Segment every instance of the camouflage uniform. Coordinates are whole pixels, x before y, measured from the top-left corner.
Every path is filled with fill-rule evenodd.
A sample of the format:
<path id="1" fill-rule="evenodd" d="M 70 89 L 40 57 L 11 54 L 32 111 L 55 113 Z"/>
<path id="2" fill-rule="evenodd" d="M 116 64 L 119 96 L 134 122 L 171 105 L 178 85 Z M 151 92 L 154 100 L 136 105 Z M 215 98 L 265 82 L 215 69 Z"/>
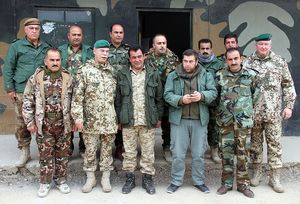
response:
<path id="1" fill-rule="evenodd" d="M 52 74 L 46 67 L 41 66 L 29 80 L 24 91 L 23 106 L 23 115 L 25 123 L 28 128 L 35 124 L 38 130 L 36 138 L 40 155 L 40 183 L 45 184 L 50 184 L 52 180 L 52 175 L 56 184 L 59 185 L 66 181 L 66 174 L 67 170 L 68 156 L 70 145 L 71 120 L 70 113 L 71 102 L 73 83 L 72 78 L 68 73 L 61 70 Z"/>
<path id="2" fill-rule="evenodd" d="M 68 70 L 68 71 L 75 80 L 75 89 L 78 84 L 78 75 L 80 74 L 78 68 L 88 60 L 92 59 L 94 57 L 93 50 L 91 47 L 85 44 L 82 44 L 80 49 L 75 53 L 72 49 L 70 44 L 66 43 L 67 44 L 62 45 L 58 48 L 61 52 L 62 62 L 62 66 Z M 80 152 L 84 153 L 85 149 L 84 142 L 83 143 L 82 133 L 79 133 L 79 139 L 80 137 L 79 144 L 79 148 Z M 74 131 L 71 136 L 71 145 L 70 154 L 71 156 L 74 149 L 73 139 L 74 137 Z"/>
<path id="3" fill-rule="evenodd" d="M 258 72 L 257 76 L 259 85 L 261 89 L 261 97 L 254 109 L 254 125 L 251 140 L 252 145 L 251 150 L 251 158 L 254 164 L 262 164 L 263 140 L 263 132 L 264 130 L 267 144 L 268 159 L 268 163 L 272 169 L 277 169 L 282 167 L 282 148 L 280 140 L 282 133 L 282 119 L 281 112 L 282 108 L 288 108 L 292 110 L 294 106 L 296 95 L 294 84 L 288 68 L 287 61 L 270 50 L 270 54 L 265 58 L 261 59 L 254 53 L 247 58 L 244 62 L 244 66 L 252 68 Z"/>
<path id="4" fill-rule="evenodd" d="M 114 139 L 114 135 L 117 130 L 117 120 L 114 106 L 114 102 L 116 86 L 116 80 L 114 75 L 112 66 L 107 63 L 103 65 L 96 64 L 95 60 L 89 60 L 86 64 L 81 67 L 81 73 L 79 77 L 79 81 L 78 86 L 74 92 L 74 95 L 72 103 L 72 116 L 75 122 L 83 122 L 83 137 L 86 147 L 86 151 L 84 157 L 84 171 L 95 171 L 97 166 L 96 161 L 96 151 L 99 140 L 101 141 L 100 170 L 112 170 L 112 155 L 111 151 L 112 147 L 112 143 Z"/>
<path id="5" fill-rule="evenodd" d="M 137 74 L 127 67 L 125 67 L 118 72 L 118 78 L 117 80 L 118 84 L 117 89 L 116 108 L 119 121 L 123 128 L 123 140 L 125 150 L 123 164 L 123 170 L 130 172 L 134 171 L 136 167 L 137 145 L 137 138 L 139 138 L 142 152 L 141 161 L 140 159 L 141 172 L 145 174 L 154 175 L 155 171 L 154 166 L 154 152 L 155 130 L 155 126 L 162 116 L 163 112 L 162 88 L 160 79 L 157 71 L 149 67 L 145 67 L 144 70 Z"/>
<path id="6" fill-rule="evenodd" d="M 231 73 L 228 66 L 216 73 L 216 84 L 220 98 L 218 101 L 216 120 L 220 133 L 220 148 L 221 152 L 223 169 L 222 174 L 222 185 L 229 189 L 232 189 L 234 177 L 234 156 L 238 157 L 236 166 L 237 172 L 237 185 L 238 189 L 244 189 L 249 188 L 250 181 L 248 173 L 248 160 L 250 145 L 250 139 L 251 129 L 253 125 L 253 107 L 259 96 L 259 90 L 256 84 L 256 73 L 252 70 L 243 68 L 237 73 Z"/>
<path id="7" fill-rule="evenodd" d="M 116 48 L 111 42 L 110 44 L 108 60 L 110 64 L 111 65 L 112 65 L 116 72 L 124 67 L 128 67 L 130 63 L 129 62 L 128 49 L 129 51 L 130 46 L 127 44 L 122 43 L 120 47 Z M 123 141 L 122 130 L 118 130 L 117 135 L 116 133 L 115 146 L 118 147 L 122 147 L 123 145 Z"/>
<path id="8" fill-rule="evenodd" d="M 159 56 L 155 55 L 153 48 L 152 47 L 149 52 L 145 54 L 146 58 L 145 60 L 145 64 L 155 69 L 159 72 L 162 84 L 163 88 L 164 87 L 168 74 L 174 70 L 179 63 L 180 63 L 178 58 L 171 50 L 167 49 L 167 51 L 165 55 Z M 169 149 L 170 147 L 170 124 L 168 120 L 168 105 L 169 104 L 165 103 L 164 110 L 164 112 L 161 123 L 162 135 L 163 143 L 162 145 L 165 150 L 165 148 Z"/>
<path id="9" fill-rule="evenodd" d="M 216 121 L 216 110 L 215 103 L 211 103 L 213 104 L 209 105 L 209 113 L 210 117 L 209 118 L 208 129 L 208 133 L 207 138 L 209 146 L 217 148 L 219 142 L 218 131 Z M 211 62 L 206 63 L 201 61 L 200 59 L 198 60 L 199 64 L 203 66 L 207 71 L 211 73 L 214 78 L 215 78 L 216 74 L 216 72 L 225 67 L 225 63 L 223 61 L 219 60 L 215 57 Z"/>
<path id="10" fill-rule="evenodd" d="M 26 147 L 30 146 L 31 136 L 27 129 L 22 116 L 22 104 L 23 94 L 25 87 L 27 81 L 34 72 L 35 72 L 36 68 L 42 65 L 46 51 L 50 47 L 45 41 L 40 41 L 40 42 L 37 48 L 29 42 L 26 37 L 22 39 L 18 39 L 11 44 L 8 50 L 4 66 L 4 83 L 6 92 L 10 92 L 15 91 L 17 96 L 16 98 L 15 109 L 17 121 L 16 133 L 15 133 L 18 143 L 18 148 Z"/>

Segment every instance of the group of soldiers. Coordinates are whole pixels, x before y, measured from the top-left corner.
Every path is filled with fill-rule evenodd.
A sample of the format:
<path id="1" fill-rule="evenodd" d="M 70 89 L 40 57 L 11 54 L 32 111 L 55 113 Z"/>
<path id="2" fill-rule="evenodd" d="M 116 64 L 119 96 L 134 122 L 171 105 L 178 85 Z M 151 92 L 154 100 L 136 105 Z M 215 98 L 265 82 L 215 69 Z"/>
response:
<path id="1" fill-rule="evenodd" d="M 268 151 L 268 163 L 271 169 L 269 185 L 277 192 L 285 191 L 280 183 L 281 152 L 281 121 L 291 117 L 296 95 L 294 85 L 286 61 L 271 50 L 271 34 L 263 34 L 255 38 L 256 44 L 256 51 L 248 57 L 242 56 L 238 48 L 238 40 L 235 34 L 229 34 L 224 37 L 225 54 L 217 57 L 213 52 L 211 39 L 201 39 L 198 44 L 199 51 L 189 49 L 183 52 L 181 64 L 176 55 L 168 49 L 166 36 L 158 34 L 153 37 L 152 47 L 146 54 L 140 46 L 130 46 L 124 43 L 124 27 L 118 23 L 112 25 L 110 29 L 110 42 L 103 40 L 95 41 L 93 48 L 83 43 L 84 33 L 79 25 L 70 25 L 67 35 L 68 42 L 56 49 L 40 39 L 41 28 L 39 19 L 29 18 L 24 23 L 25 37 L 12 43 L 7 54 L 4 67 L 4 75 L 5 89 L 15 106 L 18 123 L 16 136 L 21 154 L 16 166 L 23 167 L 30 159 L 30 147 L 31 135 L 36 135 L 40 158 L 40 186 L 37 193 L 39 197 L 44 197 L 50 192 L 52 179 L 57 187 L 63 194 L 71 191 L 66 179 L 67 165 L 74 148 L 73 139 L 74 133 L 79 132 L 79 150 L 84 160 L 83 167 L 87 177 L 81 192 L 88 193 L 96 186 L 97 149 L 100 149 L 99 169 L 102 173 L 101 184 L 103 192 L 111 192 L 110 173 L 113 168 L 113 155 L 124 162 L 122 168 L 126 173 L 126 180 L 121 192 L 128 195 L 136 185 L 135 172 L 137 165 L 137 153 L 138 141 L 141 148 L 140 169 L 142 176 L 142 186 L 150 195 L 155 193 L 153 178 L 155 174 L 154 161 L 155 128 L 162 128 L 163 158 L 172 163 L 170 184 L 167 188 L 167 193 L 174 193 L 182 185 L 185 172 L 185 159 L 187 150 L 190 145 L 192 160 L 192 177 L 195 188 L 205 193 L 211 192 L 204 182 L 204 154 L 209 143 L 212 161 L 223 164 L 222 179 L 218 194 L 224 194 L 233 189 L 234 165 L 234 157 L 237 156 L 237 190 L 250 198 L 255 197 L 249 186 L 258 186 L 262 175 L 262 152 L 263 134 L 266 139 Z M 248 163 L 251 157 L 254 174 L 251 180 L 248 171 Z M 111 153 L 115 142 L 115 154 Z"/>

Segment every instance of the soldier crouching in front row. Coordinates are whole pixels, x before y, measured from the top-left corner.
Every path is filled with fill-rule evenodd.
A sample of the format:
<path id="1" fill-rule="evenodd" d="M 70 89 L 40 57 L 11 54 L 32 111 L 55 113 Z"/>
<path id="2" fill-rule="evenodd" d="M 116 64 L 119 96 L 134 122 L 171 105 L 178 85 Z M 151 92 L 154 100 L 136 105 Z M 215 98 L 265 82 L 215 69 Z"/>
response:
<path id="1" fill-rule="evenodd" d="M 52 177 L 57 188 L 63 193 L 70 193 L 70 189 L 66 182 L 66 176 L 70 143 L 71 122 L 70 109 L 71 105 L 72 87 L 73 89 L 72 77 L 66 72 L 62 71 L 61 62 L 61 56 L 59 50 L 52 48 L 48 48 L 44 61 L 45 65 L 38 68 L 28 81 L 24 92 L 23 103 L 23 107 L 22 111 L 25 123 L 31 134 L 36 133 L 36 139 L 40 156 L 40 186 L 37 195 L 40 197 L 45 197 L 48 193 L 51 187 Z"/>

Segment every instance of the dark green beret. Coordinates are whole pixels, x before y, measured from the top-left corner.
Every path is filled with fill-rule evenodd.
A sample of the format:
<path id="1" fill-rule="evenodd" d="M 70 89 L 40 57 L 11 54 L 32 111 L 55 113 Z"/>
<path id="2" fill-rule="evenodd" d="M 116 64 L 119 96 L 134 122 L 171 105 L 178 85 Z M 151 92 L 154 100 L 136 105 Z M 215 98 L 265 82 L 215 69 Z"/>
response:
<path id="1" fill-rule="evenodd" d="M 99 40 L 95 42 L 94 47 L 95 48 L 109 48 L 110 46 L 109 42 L 105 40 Z"/>
<path id="2" fill-rule="evenodd" d="M 262 34 L 256 37 L 255 40 L 256 41 L 267 41 L 271 40 L 272 36 L 271 34 L 267 33 L 263 34 Z"/>

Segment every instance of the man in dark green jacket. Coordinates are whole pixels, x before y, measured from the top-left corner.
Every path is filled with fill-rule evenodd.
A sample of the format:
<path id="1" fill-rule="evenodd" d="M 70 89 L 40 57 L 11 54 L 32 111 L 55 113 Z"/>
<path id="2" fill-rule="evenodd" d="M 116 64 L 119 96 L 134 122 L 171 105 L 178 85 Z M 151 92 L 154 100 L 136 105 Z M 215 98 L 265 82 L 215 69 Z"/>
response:
<path id="1" fill-rule="evenodd" d="M 81 71 L 79 70 L 78 70 L 81 65 L 86 63 L 86 61 L 94 58 L 93 50 L 89 45 L 83 44 L 83 37 L 84 37 L 82 29 L 79 25 L 71 25 L 68 30 L 67 37 L 69 42 L 63 45 L 62 45 L 58 48 L 61 52 L 62 62 L 62 67 L 68 70 L 72 77 L 76 79 L 77 74 Z M 79 132 L 79 151 L 82 155 L 85 151 L 85 146 L 83 141 L 82 134 L 83 133 Z M 74 149 L 73 139 L 74 137 L 74 133 L 73 131 L 71 138 L 70 154 L 71 156 Z M 75 87 L 76 89 L 77 80 L 75 80 Z"/>
<path id="2" fill-rule="evenodd" d="M 40 34 L 41 28 L 39 19 L 35 18 L 30 18 L 24 21 L 24 30 L 26 35 L 23 39 L 19 39 L 13 42 L 10 46 L 7 53 L 4 66 L 4 86 L 7 93 L 13 104 L 15 104 L 15 109 L 18 122 L 15 135 L 18 141 L 18 148 L 21 149 L 21 154 L 19 159 L 16 164 L 17 167 L 23 167 L 30 158 L 30 146 L 31 136 L 24 122 L 22 115 L 23 93 L 27 82 L 30 77 L 35 71 L 37 67 L 43 65 L 45 54 L 50 45 L 40 39 Z"/>
<path id="3" fill-rule="evenodd" d="M 123 154 L 124 158 L 123 163 L 123 170 L 127 172 L 126 175 L 127 179 L 125 184 L 122 189 L 122 193 L 127 194 L 135 187 L 135 179 L 134 170 L 136 169 L 137 145 L 137 141 L 140 140 L 141 151 L 142 153 L 140 161 L 141 171 L 143 173 L 142 182 L 142 187 L 150 194 L 155 194 L 155 189 L 152 177 L 155 174 L 154 159 L 155 128 L 160 128 L 161 120 L 163 113 L 163 103 L 162 92 L 163 92 L 160 78 L 158 71 L 144 65 L 144 55 L 141 47 L 131 47 L 129 50 L 129 58 L 131 65 L 130 67 L 125 67 L 118 72 L 117 79 L 116 110 L 119 124 L 123 129 L 123 140 L 125 151 Z"/>
<path id="4" fill-rule="evenodd" d="M 207 71 L 211 73 L 214 78 L 215 78 L 216 74 L 216 72 L 222 69 L 225 65 L 221 60 L 217 59 L 214 53 L 213 52 L 212 45 L 212 41 L 209 39 L 202 39 L 198 41 L 198 47 L 199 51 L 198 56 L 198 63 L 204 67 Z M 216 163 L 221 163 L 221 161 L 218 155 L 218 146 L 219 140 L 217 127 L 216 122 L 216 107 L 214 104 L 210 104 L 209 109 L 210 117 L 208 127 L 208 143 L 210 147 L 211 159 Z"/>

